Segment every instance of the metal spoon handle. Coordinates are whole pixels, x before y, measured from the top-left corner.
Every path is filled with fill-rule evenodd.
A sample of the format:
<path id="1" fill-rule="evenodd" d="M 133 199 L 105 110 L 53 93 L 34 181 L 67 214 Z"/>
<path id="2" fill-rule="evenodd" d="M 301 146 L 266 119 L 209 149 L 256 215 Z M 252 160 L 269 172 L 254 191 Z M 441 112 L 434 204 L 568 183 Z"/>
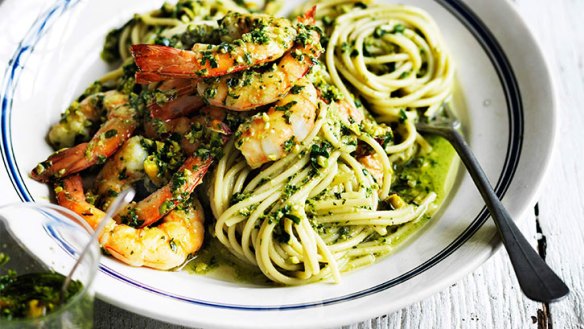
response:
<path id="1" fill-rule="evenodd" d="M 67 289 L 72 280 L 73 275 L 89 251 L 92 243 L 98 240 L 98 238 L 108 221 L 120 208 L 131 201 L 135 195 L 135 191 L 132 187 L 120 192 L 110 205 L 104 216 L 84 247 L 66 278 L 61 288 L 60 297 L 61 303 L 63 303 Z"/>
<path id="2" fill-rule="evenodd" d="M 569 293 L 569 289 L 564 283 L 535 251 L 517 227 L 495 193 L 479 163 L 464 139 L 456 130 L 451 128 L 431 127 L 424 127 L 425 132 L 436 134 L 446 138 L 454 147 L 478 188 L 497 227 L 501 239 L 508 253 L 520 286 L 525 295 L 532 300 L 549 303 L 558 300 Z"/>

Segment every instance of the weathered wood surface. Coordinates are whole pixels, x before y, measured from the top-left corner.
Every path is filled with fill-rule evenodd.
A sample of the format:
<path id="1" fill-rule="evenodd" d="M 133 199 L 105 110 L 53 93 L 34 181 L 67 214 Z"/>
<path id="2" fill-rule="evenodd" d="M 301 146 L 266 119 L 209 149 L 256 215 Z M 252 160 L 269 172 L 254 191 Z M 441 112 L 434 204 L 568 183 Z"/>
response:
<path id="1" fill-rule="evenodd" d="M 549 306 L 548 327 L 559 328 L 584 328 L 584 256 L 582 252 L 584 248 L 584 110 L 584 24 L 581 17 L 584 12 L 584 2 L 577 0 L 547 1 L 541 0 L 536 1 L 523 0 L 515 2 L 517 7 L 545 51 L 556 83 L 560 124 L 558 146 L 552 169 L 539 199 L 539 223 L 547 241 L 546 260 L 562 276 L 573 292 L 565 299 Z"/>

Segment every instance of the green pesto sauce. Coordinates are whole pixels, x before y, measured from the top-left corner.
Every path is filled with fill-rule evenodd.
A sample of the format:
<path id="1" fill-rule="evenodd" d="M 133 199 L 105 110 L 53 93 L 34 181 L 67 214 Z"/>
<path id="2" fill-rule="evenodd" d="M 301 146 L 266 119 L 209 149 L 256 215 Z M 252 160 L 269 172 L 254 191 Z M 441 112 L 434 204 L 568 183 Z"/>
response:
<path id="1" fill-rule="evenodd" d="M 71 282 L 61 301 L 61 288 L 66 277 L 56 272 L 30 273 L 16 276 L 16 272 L 9 270 L 6 274 L 0 275 L 0 319 L 11 319 L 34 318 L 42 316 L 55 311 L 62 305 L 79 292 L 82 288 L 82 284 L 76 280 Z"/>
<path id="2" fill-rule="evenodd" d="M 456 152 L 450 143 L 443 138 L 436 136 L 427 137 L 433 148 L 432 152 L 430 154 L 430 158 L 435 161 L 434 167 L 430 170 L 429 174 L 434 190 L 437 194 L 436 204 L 440 207 L 448 195 L 453 185 L 459 164 L 458 158 L 456 156 Z"/>
<path id="3" fill-rule="evenodd" d="M 449 143 L 442 138 L 434 136 L 427 136 L 426 139 L 432 147 L 432 151 L 427 154 L 418 156 L 402 166 L 397 166 L 395 174 L 398 178 L 392 192 L 398 192 L 408 203 L 424 197 L 428 191 L 434 191 L 437 195 L 435 203 L 436 207 L 430 211 L 431 215 L 437 211 L 446 198 L 453 184 L 458 166 L 455 156 L 455 151 Z M 205 246 L 199 251 L 194 259 L 185 267 L 186 271 L 193 274 L 206 275 L 221 280 L 254 285 L 270 286 L 277 285 L 265 277 L 258 268 L 245 263 L 235 257 L 216 239 L 207 235 L 205 241 Z M 386 244 L 393 246 L 399 245 L 431 220 L 431 216 L 423 216 L 419 220 L 396 227 L 384 240 Z"/>
<path id="4" fill-rule="evenodd" d="M 454 149 L 449 142 L 442 138 L 437 136 L 425 136 L 426 140 L 430 143 L 432 149 L 428 154 L 420 155 L 410 161 L 404 166 L 397 169 L 395 174 L 398 176 L 398 181 L 392 185 L 400 195 L 410 202 L 416 202 L 416 198 L 424 197 L 428 192 L 433 191 L 438 195 L 434 203 L 438 206 L 442 204 L 452 186 L 458 165 L 458 161 L 454 161 L 456 153 Z M 398 190 L 403 188 L 403 191 Z"/>
<path id="5" fill-rule="evenodd" d="M 419 156 L 400 169 L 402 171 L 396 171 L 396 175 L 416 177 L 416 185 L 405 192 L 406 196 L 406 201 L 416 200 L 416 197 L 422 197 L 426 195 L 426 191 L 434 191 L 437 195 L 433 208 L 429 209 L 428 214 L 415 221 L 410 222 L 396 227 L 393 232 L 388 238 L 386 243 L 391 246 L 398 246 L 410 237 L 432 219 L 432 215 L 436 213 L 444 203 L 453 185 L 456 175 L 459 163 L 456 152 L 449 142 L 442 138 L 437 136 L 425 136 L 425 139 L 429 142 L 432 147 L 432 151 L 425 155 Z"/>
<path id="6" fill-rule="evenodd" d="M 195 257 L 184 269 L 188 272 L 194 274 L 207 275 L 216 279 L 226 281 L 237 282 L 252 285 L 262 285 L 260 286 L 275 285 L 256 267 L 245 263 L 231 254 L 232 253 L 216 239 L 206 235 L 205 246 L 197 253 Z"/>

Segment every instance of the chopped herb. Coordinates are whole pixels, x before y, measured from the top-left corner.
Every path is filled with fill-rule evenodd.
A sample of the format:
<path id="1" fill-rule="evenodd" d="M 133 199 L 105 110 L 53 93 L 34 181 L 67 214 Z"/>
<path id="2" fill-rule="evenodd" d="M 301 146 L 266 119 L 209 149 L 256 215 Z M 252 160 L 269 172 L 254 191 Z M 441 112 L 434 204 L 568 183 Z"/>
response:
<path id="1" fill-rule="evenodd" d="M 201 65 L 206 65 L 207 62 L 209 62 L 209 66 L 212 68 L 216 68 L 218 67 L 218 63 L 214 56 L 213 56 L 212 52 L 208 51 L 204 51 L 201 60 Z"/>
<path id="2" fill-rule="evenodd" d="M 250 196 L 250 193 L 248 192 L 237 192 L 231 196 L 230 205 L 233 205 L 238 203 L 246 199 Z"/>
<path id="3" fill-rule="evenodd" d="M 226 81 L 228 87 L 231 88 L 237 87 L 240 81 L 240 79 L 232 77 L 231 78 L 227 78 Z"/>
<path id="4" fill-rule="evenodd" d="M 291 101 L 286 104 L 281 106 L 275 106 L 274 109 L 276 111 L 286 111 L 290 110 L 290 108 L 296 104 L 297 104 L 297 101 Z"/>
<path id="5" fill-rule="evenodd" d="M 204 94 L 205 98 L 210 99 L 214 98 L 217 94 L 217 88 L 207 88 L 204 92 Z"/>
<path id="6" fill-rule="evenodd" d="M 295 94 L 299 94 L 305 87 L 306 86 L 296 85 L 294 86 L 290 89 L 290 93 Z"/>
<path id="7" fill-rule="evenodd" d="M 110 138 L 115 137 L 117 134 L 117 130 L 113 129 L 109 130 L 104 133 L 105 138 L 109 139 Z"/>
<path id="8" fill-rule="evenodd" d="M 287 214 L 286 217 L 287 218 L 291 219 L 295 224 L 300 224 L 301 218 L 295 215 L 291 214 Z"/>
<path id="9" fill-rule="evenodd" d="M 97 155 L 97 164 L 102 164 L 106 162 L 107 158 L 106 156 L 99 154 L 101 155 Z M 59 175 L 63 174 L 66 172 L 61 173 L 61 171 L 59 171 Z"/>
<path id="10" fill-rule="evenodd" d="M 121 180 L 127 179 L 129 176 L 127 174 L 127 168 L 125 167 L 119 172 L 118 177 L 118 179 Z"/>
<path id="11" fill-rule="evenodd" d="M 206 76 L 208 74 L 208 70 L 206 68 L 195 72 L 196 75 L 201 76 Z"/>
<path id="12" fill-rule="evenodd" d="M 186 176 L 184 170 L 182 170 L 175 173 L 172 178 L 172 186 L 173 192 L 178 190 L 185 185 L 187 181 Z"/>
<path id="13" fill-rule="evenodd" d="M 322 160 L 320 161 L 318 160 L 323 158 L 327 159 L 330 155 L 330 151 L 332 150 L 332 145 L 326 141 L 321 144 L 322 145 L 314 144 L 311 146 L 310 157 L 310 161 L 312 166 L 317 169 L 321 167 Z"/>
<path id="14" fill-rule="evenodd" d="M 266 33 L 265 28 L 258 28 L 253 30 L 249 33 L 249 34 L 251 38 L 251 41 L 256 44 L 268 44 L 270 41 L 270 36 Z"/>
<path id="15" fill-rule="evenodd" d="M 234 50 L 234 48 L 231 44 L 224 42 L 222 42 L 222 43 L 218 45 L 218 48 L 219 52 L 224 53 L 228 53 Z"/>
<path id="16" fill-rule="evenodd" d="M 403 79 L 409 76 L 411 72 L 409 71 L 405 71 L 401 73 L 399 77 L 399 79 Z"/>
<path id="17" fill-rule="evenodd" d="M 76 101 L 81 101 L 87 97 L 98 93 L 102 91 L 103 87 L 102 83 L 99 81 L 95 81 L 87 88 L 85 90 L 79 97 Z"/>
<path id="18" fill-rule="evenodd" d="M 299 33 L 298 34 L 295 41 L 300 44 L 304 46 L 311 42 L 311 36 L 309 32 L 304 30 L 305 31 L 303 31 Z"/>
<path id="19" fill-rule="evenodd" d="M 174 240 L 174 238 L 171 238 L 169 241 L 169 246 L 172 251 L 175 252 L 177 251 L 177 246 Z"/>
<path id="20" fill-rule="evenodd" d="M 245 51 L 244 56 L 245 63 L 250 64 L 252 64 L 252 55 L 251 57 L 250 53 L 246 52 Z"/>
<path id="21" fill-rule="evenodd" d="M 369 6 L 366 3 L 362 2 L 356 2 L 355 5 L 355 7 L 365 9 Z"/>
<path id="22" fill-rule="evenodd" d="M 343 42 L 341 45 L 341 50 L 343 53 L 347 53 L 348 52 L 352 49 L 350 44 L 346 42 Z"/>
<path id="23" fill-rule="evenodd" d="M 380 38 L 389 32 L 381 27 L 376 27 L 374 30 L 373 34 L 374 38 Z"/>
<path id="24" fill-rule="evenodd" d="M 299 188 L 299 187 L 295 185 L 287 184 L 284 189 L 284 198 L 287 198 L 291 196 L 300 189 Z"/>
<path id="25" fill-rule="evenodd" d="M 143 220 L 140 220 L 136 212 L 136 208 L 135 207 L 131 207 L 120 217 L 122 224 L 128 225 L 132 227 L 137 227 L 141 226 L 144 222 Z"/>
<path id="26" fill-rule="evenodd" d="M 170 200 L 167 200 L 163 202 L 159 209 L 159 213 L 162 214 L 166 214 L 176 207 L 174 202 Z"/>
<path id="27" fill-rule="evenodd" d="M 403 33 L 405 30 L 405 26 L 402 24 L 396 24 L 393 29 L 392 33 Z"/>
<path id="28" fill-rule="evenodd" d="M 384 148 L 392 143 L 394 138 L 392 131 L 388 131 L 385 135 L 383 135 L 381 139 L 381 143 Z"/>
<path id="29" fill-rule="evenodd" d="M 285 152 L 290 152 L 295 144 L 295 136 L 292 136 L 292 137 L 283 143 L 283 148 Z"/>
<path id="30" fill-rule="evenodd" d="M 407 119 L 408 118 L 406 112 L 402 109 L 400 109 L 399 116 L 399 121 L 400 123 L 404 123 Z"/>

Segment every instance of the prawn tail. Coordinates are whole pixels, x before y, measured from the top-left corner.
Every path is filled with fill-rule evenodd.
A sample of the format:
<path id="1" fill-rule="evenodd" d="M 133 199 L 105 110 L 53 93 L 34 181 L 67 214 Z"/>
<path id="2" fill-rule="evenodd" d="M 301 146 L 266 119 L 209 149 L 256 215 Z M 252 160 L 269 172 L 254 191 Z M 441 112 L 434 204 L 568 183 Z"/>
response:
<path id="1" fill-rule="evenodd" d="M 167 77 L 163 75 L 153 72 L 145 72 L 139 71 L 135 73 L 135 75 L 136 83 L 141 84 L 146 84 L 163 81 L 167 79 Z"/>
<path id="2" fill-rule="evenodd" d="M 316 23 L 315 21 L 317 5 L 314 5 L 301 16 L 298 17 L 298 21 L 303 24 L 308 25 L 313 25 Z"/>
<path id="3" fill-rule="evenodd" d="M 49 156 L 48 159 L 39 164 L 32 170 L 30 175 L 34 180 L 45 183 L 49 182 L 53 178 L 64 177 L 64 176 L 78 172 L 90 166 L 91 164 L 85 157 L 88 147 L 88 143 L 83 143 L 74 147 L 58 151 Z"/>
<path id="4" fill-rule="evenodd" d="M 195 78 L 198 76 L 194 73 L 199 69 L 198 61 L 193 52 L 181 50 L 176 48 L 158 45 L 140 44 L 131 46 L 131 52 L 136 64 L 140 70 L 136 75 L 136 82 L 143 83 L 159 81 L 169 78 Z"/>
<path id="5" fill-rule="evenodd" d="M 231 128 L 225 123 L 222 121 L 214 119 L 209 126 L 210 130 L 221 135 L 222 142 L 225 143 L 227 142 L 232 132 Z"/>
<path id="6" fill-rule="evenodd" d="M 184 96 L 181 96 L 162 105 L 156 103 L 152 103 L 149 107 L 150 115 L 153 119 L 168 120 L 180 117 L 189 115 L 193 113 L 198 109 L 204 106 L 205 104 L 202 98 L 198 96 L 192 95 L 188 95 Z"/>
<path id="7" fill-rule="evenodd" d="M 58 181 L 55 185 L 54 191 L 55 191 L 57 203 L 62 206 L 80 215 L 94 229 L 99 225 L 100 221 L 105 215 L 102 211 L 96 208 L 91 204 L 87 202 L 85 198 L 81 176 L 79 174 L 75 174 Z"/>

